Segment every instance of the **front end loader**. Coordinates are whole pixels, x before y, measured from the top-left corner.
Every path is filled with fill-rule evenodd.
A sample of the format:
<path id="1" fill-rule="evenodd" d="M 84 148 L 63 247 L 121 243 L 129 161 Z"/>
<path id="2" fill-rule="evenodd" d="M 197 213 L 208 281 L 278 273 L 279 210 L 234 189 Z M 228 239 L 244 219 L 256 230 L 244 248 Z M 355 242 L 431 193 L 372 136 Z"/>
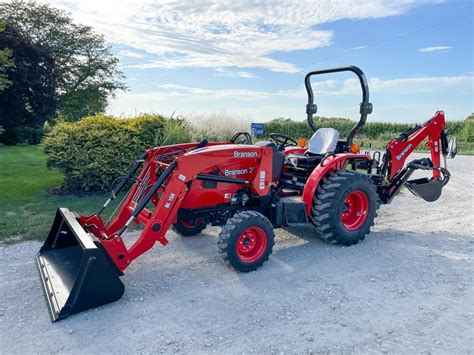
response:
<path id="1" fill-rule="evenodd" d="M 274 228 L 310 224 L 314 227 L 315 235 L 330 243 L 346 245 L 357 244 L 369 233 L 380 204 L 389 204 L 403 186 L 430 203 L 438 199 L 450 176 L 446 166 L 446 157 L 456 155 L 456 140 L 448 140 L 443 112 L 437 112 L 433 118 L 421 125 L 416 125 L 388 143 L 385 152 L 361 153 L 352 140 L 362 128 L 372 109 L 365 75 L 358 67 L 350 66 L 309 72 L 304 80 L 309 100 L 306 108 L 308 122 L 314 133 L 307 147 L 301 147 L 293 137 L 272 133 L 270 141 L 253 142 L 248 132 L 237 132 L 229 142 L 200 142 L 150 148 L 132 164 L 127 174 L 118 180 L 109 198 L 98 212 L 92 215 L 82 216 L 63 208 L 59 208 L 49 234 L 36 259 L 51 318 L 56 321 L 78 312 L 119 300 L 125 290 L 120 277 L 129 265 L 158 242 L 164 246 L 169 242 L 166 235 L 170 227 L 183 236 L 197 235 L 208 225 L 222 226 L 218 241 L 218 251 L 225 262 L 238 271 L 247 272 L 257 269 L 269 258 L 275 241 Z M 338 130 L 318 127 L 312 117 L 317 112 L 311 82 L 311 76 L 344 71 L 353 72 L 358 78 L 362 88 L 361 118 L 345 139 L 340 139 Z M 118 211 L 110 223 L 104 223 L 101 213 L 132 180 L 134 181 Z M 125 244 L 126 230 L 133 223 L 144 225 L 137 240 L 129 247 Z M 406 162 L 409 155 L 425 140 L 431 156 Z M 430 171 L 430 177 L 409 180 L 415 170 Z"/>

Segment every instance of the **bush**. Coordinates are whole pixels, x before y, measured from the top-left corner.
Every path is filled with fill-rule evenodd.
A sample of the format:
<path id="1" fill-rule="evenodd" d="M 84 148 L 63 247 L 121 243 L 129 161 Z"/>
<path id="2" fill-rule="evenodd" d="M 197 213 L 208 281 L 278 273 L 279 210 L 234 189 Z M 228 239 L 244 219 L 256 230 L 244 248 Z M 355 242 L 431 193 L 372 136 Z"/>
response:
<path id="1" fill-rule="evenodd" d="M 65 174 L 65 187 L 74 190 L 103 190 L 109 188 L 114 179 L 124 174 L 132 162 L 140 156 L 146 148 L 158 145 L 163 140 L 164 124 L 164 119 L 157 115 L 143 115 L 130 119 L 119 119 L 102 115 L 88 116 L 75 123 L 60 123 L 53 127 L 43 141 L 48 166 L 60 169 Z"/>
<path id="2" fill-rule="evenodd" d="M 163 129 L 162 141 L 157 144 L 159 146 L 166 145 L 170 145 L 182 143 L 186 143 L 192 141 L 193 129 L 191 125 L 186 121 L 182 119 L 167 119 L 163 121 L 164 128 Z"/>
<path id="3" fill-rule="evenodd" d="M 463 123 L 462 127 L 458 132 L 458 140 L 470 143 L 474 142 L 474 120 L 470 119 L 467 119 L 463 121 Z"/>
<path id="4" fill-rule="evenodd" d="M 1 144 L 12 145 L 16 145 L 39 144 L 43 136 L 43 127 L 37 127 L 21 126 L 15 127 L 9 131 L 5 130 L 1 125 L 0 127 L 0 137 L 3 133 L 5 136 L 0 139 Z"/>

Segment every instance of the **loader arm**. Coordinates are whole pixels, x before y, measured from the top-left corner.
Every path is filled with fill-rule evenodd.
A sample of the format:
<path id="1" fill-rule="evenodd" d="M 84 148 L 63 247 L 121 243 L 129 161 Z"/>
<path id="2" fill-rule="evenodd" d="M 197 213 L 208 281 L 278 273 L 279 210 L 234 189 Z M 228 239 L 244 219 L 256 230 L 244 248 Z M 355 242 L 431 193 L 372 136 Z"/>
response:
<path id="1" fill-rule="evenodd" d="M 83 216 L 79 219 L 82 226 L 97 237 L 121 272 L 135 259 L 151 248 L 157 241 L 164 245 L 168 243 L 165 235 L 171 224 L 176 221 L 177 212 L 188 191 L 195 180 L 210 178 L 218 179 L 222 182 L 239 184 L 247 186 L 257 195 L 262 196 L 269 194 L 272 171 L 272 149 L 268 147 L 249 146 L 229 144 L 199 150 L 191 151 L 177 157 L 169 164 L 157 160 L 162 150 L 151 150 L 147 152 L 147 159 L 137 181 L 133 186 L 114 220 L 108 225 L 104 225 L 99 215 Z M 215 166 L 240 161 L 246 157 L 255 162 L 255 168 L 251 180 L 244 180 L 236 178 L 210 176 L 202 173 Z M 137 240 L 128 250 L 121 235 L 132 222 L 140 223 L 145 226 Z M 150 202 L 154 205 L 153 211 L 148 209 Z"/>

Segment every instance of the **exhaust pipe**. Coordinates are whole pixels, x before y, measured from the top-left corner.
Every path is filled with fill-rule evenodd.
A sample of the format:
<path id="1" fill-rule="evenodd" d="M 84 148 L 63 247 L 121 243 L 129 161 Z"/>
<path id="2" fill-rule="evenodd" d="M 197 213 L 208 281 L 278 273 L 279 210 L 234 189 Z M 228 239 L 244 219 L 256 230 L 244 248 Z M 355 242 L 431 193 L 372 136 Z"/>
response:
<path id="1" fill-rule="evenodd" d="M 36 257 L 36 261 L 42 283 L 42 286 L 51 317 L 53 322 L 82 311 L 116 301 L 121 298 L 124 292 L 124 286 L 120 279 L 121 273 L 101 244 L 94 236 L 86 232 L 78 221 L 78 216 L 73 213 L 66 208 L 58 208 L 52 227 L 46 240 Z"/>

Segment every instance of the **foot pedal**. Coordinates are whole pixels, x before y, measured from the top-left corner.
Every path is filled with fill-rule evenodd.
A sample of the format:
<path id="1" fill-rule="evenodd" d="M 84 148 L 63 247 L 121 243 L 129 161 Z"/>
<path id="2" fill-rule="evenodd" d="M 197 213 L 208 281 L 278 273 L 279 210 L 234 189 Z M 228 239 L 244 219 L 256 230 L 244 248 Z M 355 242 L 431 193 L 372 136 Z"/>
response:
<path id="1" fill-rule="evenodd" d="M 439 179 L 440 180 L 433 180 L 426 178 L 421 178 L 419 179 L 411 180 L 406 182 L 405 185 L 409 191 L 410 191 L 416 196 L 420 197 L 428 202 L 433 202 L 437 200 L 440 196 L 442 191 L 443 184 L 443 180 Z"/>

